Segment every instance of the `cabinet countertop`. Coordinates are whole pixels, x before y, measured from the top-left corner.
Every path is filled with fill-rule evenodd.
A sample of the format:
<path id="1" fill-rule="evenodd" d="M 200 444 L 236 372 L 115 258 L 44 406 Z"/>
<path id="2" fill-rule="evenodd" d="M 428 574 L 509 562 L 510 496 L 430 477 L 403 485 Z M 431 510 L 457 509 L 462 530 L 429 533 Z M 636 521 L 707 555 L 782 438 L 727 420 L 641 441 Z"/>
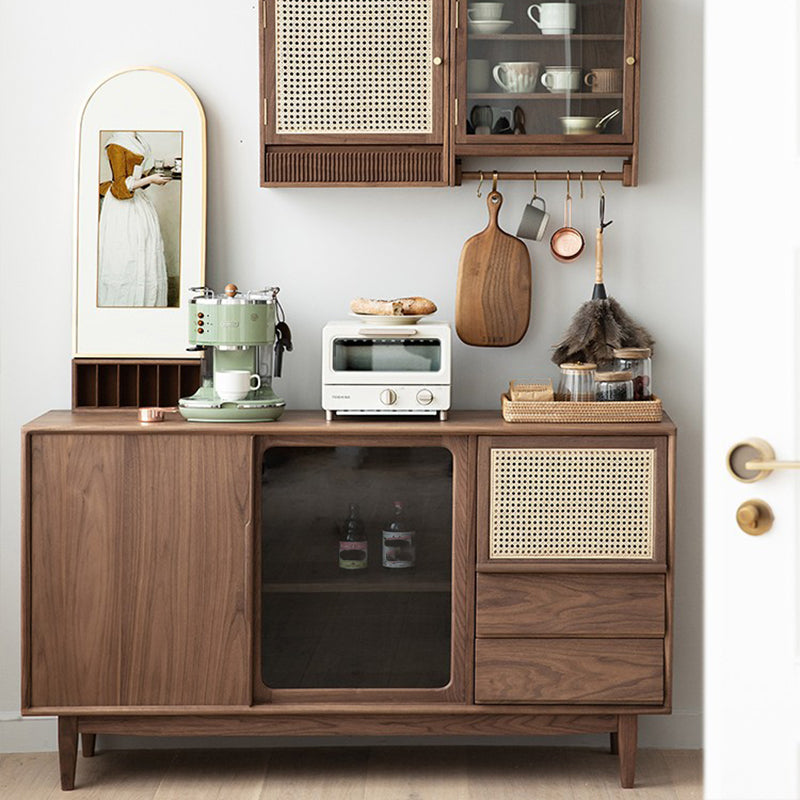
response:
<path id="1" fill-rule="evenodd" d="M 326 422 L 323 411 L 287 411 L 277 422 L 257 423 L 209 423 L 187 422 L 176 413 L 168 414 L 166 421 L 159 423 L 139 423 L 136 409 L 119 410 L 51 410 L 23 426 L 23 433 L 88 433 L 191 434 L 196 433 L 229 435 L 236 434 L 286 437 L 297 435 L 348 436 L 448 436 L 483 435 L 493 436 L 514 435 L 540 436 L 547 435 L 596 436 L 670 435 L 675 433 L 675 425 L 667 414 L 659 423 L 594 423 L 572 424 L 537 423 L 506 423 L 498 410 L 464 410 L 451 412 L 449 420 L 441 422 L 434 418 L 406 419 L 350 417 Z"/>

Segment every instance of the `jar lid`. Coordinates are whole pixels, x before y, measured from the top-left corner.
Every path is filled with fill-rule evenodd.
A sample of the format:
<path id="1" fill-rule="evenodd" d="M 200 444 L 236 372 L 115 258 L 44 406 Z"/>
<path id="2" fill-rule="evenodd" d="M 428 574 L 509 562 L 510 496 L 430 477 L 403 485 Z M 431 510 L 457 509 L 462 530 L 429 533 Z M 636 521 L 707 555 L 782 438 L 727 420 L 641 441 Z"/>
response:
<path id="1" fill-rule="evenodd" d="M 622 348 L 613 350 L 614 357 L 624 359 L 642 359 L 651 358 L 651 348 Z"/>
<path id="2" fill-rule="evenodd" d="M 583 363 L 580 362 L 572 363 L 567 362 L 560 365 L 561 372 L 586 372 L 595 370 L 597 365 L 591 362 Z"/>
<path id="3" fill-rule="evenodd" d="M 595 380 L 598 382 L 611 382 L 632 381 L 632 373 L 629 371 L 620 371 L 616 372 L 595 372 Z"/>

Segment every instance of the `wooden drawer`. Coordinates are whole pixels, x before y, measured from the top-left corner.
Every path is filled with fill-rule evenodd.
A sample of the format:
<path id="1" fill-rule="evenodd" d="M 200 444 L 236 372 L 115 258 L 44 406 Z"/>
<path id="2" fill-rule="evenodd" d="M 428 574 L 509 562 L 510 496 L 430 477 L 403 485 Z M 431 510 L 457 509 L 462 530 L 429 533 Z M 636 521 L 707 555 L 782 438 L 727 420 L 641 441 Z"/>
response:
<path id="1" fill-rule="evenodd" d="M 479 574 L 477 578 L 477 602 L 476 633 L 480 637 L 588 636 L 592 637 L 613 636 L 622 637 L 663 636 L 665 632 L 665 575 L 586 574 L 582 575 L 546 574 Z"/>
<path id="2" fill-rule="evenodd" d="M 655 639 L 477 639 L 476 644 L 475 703 L 560 703 L 661 704 L 664 699 L 664 640 Z"/>

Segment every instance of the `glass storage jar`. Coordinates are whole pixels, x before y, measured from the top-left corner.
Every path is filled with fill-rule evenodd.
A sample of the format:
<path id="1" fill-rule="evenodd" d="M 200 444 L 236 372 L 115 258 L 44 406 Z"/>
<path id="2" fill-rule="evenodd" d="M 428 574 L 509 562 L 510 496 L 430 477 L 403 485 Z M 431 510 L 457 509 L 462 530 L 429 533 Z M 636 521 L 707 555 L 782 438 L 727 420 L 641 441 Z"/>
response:
<path id="1" fill-rule="evenodd" d="M 564 363 L 560 365 L 561 375 L 556 396 L 557 401 L 584 402 L 594 400 L 594 371 L 597 365 L 593 363 Z"/>
<path id="2" fill-rule="evenodd" d="M 617 371 L 613 372 L 595 372 L 595 399 L 598 401 L 629 401 L 633 399 L 634 395 L 634 387 L 632 379 L 632 375 L 630 371 Z"/>
<path id="3" fill-rule="evenodd" d="M 614 350 L 614 371 L 631 371 L 634 390 L 634 400 L 652 400 L 652 365 L 650 348 L 624 348 Z"/>

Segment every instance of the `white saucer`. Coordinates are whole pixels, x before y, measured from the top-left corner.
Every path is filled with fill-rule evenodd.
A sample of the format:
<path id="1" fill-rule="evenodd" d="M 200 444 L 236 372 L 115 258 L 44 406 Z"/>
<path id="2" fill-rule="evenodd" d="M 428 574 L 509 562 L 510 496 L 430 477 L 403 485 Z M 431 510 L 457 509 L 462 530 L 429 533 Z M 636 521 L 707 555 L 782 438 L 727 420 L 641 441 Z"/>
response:
<path id="1" fill-rule="evenodd" d="M 502 34 L 514 24 L 513 21 L 499 20 L 470 20 L 468 23 L 468 28 L 470 32 L 480 34 Z"/>
<path id="2" fill-rule="evenodd" d="M 351 312 L 350 315 L 376 326 L 393 326 L 412 325 L 420 321 L 422 318 L 431 315 L 406 315 L 398 316 L 371 314 L 359 314 Z"/>

